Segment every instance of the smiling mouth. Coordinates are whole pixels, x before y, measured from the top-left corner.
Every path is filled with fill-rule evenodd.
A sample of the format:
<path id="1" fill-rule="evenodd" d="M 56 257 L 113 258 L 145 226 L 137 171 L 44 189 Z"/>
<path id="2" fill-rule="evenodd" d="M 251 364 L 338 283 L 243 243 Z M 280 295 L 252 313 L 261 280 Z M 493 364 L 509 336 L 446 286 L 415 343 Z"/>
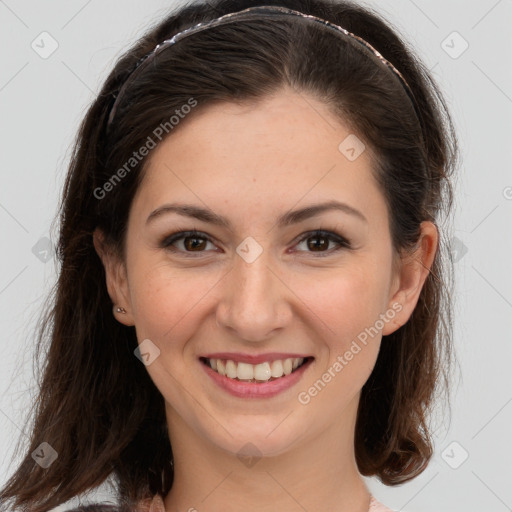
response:
<path id="1" fill-rule="evenodd" d="M 217 373 L 230 379 L 241 382 L 264 383 L 273 381 L 289 375 L 297 370 L 313 359 L 312 357 L 300 358 L 290 358 L 259 363 L 254 365 L 252 364 L 222 359 L 212 359 L 201 357 L 200 359 L 202 363 L 210 368 Z"/>

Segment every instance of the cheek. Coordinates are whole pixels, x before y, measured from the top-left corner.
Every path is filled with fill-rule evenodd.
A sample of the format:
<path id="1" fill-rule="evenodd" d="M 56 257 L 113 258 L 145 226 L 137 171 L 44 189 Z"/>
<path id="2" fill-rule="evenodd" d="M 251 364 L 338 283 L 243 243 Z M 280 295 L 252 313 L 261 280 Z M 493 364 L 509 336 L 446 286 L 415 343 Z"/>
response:
<path id="1" fill-rule="evenodd" d="M 180 272 L 166 264 L 158 264 L 148 271 L 138 272 L 135 267 L 130 284 L 132 306 L 139 340 L 146 338 L 159 340 L 161 344 L 165 341 L 187 339 L 187 329 L 192 334 L 197 323 L 196 319 L 201 313 L 201 300 L 207 291 L 213 289 L 217 280 L 212 275 L 184 271 Z"/>
<path id="2" fill-rule="evenodd" d="M 318 343 L 324 345 L 325 353 L 319 360 L 312 384 L 320 379 L 323 383 L 317 384 L 321 389 L 325 383 L 328 390 L 323 395 L 327 402 L 331 400 L 341 409 L 358 393 L 372 372 L 379 352 L 382 327 L 378 321 L 386 303 L 387 279 L 382 271 L 384 264 L 361 263 L 361 265 L 355 265 L 327 273 L 324 277 L 308 280 L 301 289 L 301 295 L 314 314 L 310 314 L 310 318 L 315 318 L 314 333 L 324 333 L 318 337 Z"/>
<path id="3" fill-rule="evenodd" d="M 372 373 L 378 356 L 381 340 L 381 331 L 372 329 L 379 317 L 381 303 L 374 287 L 369 286 L 368 276 L 354 275 L 350 277 L 345 276 L 337 280 L 332 280 L 330 293 L 324 295 L 322 299 L 315 298 L 314 304 L 320 318 L 317 323 L 329 327 L 322 330 L 325 334 L 317 341 L 319 348 L 319 357 L 314 371 L 301 390 L 298 398 L 301 404 L 314 403 L 320 417 L 325 417 L 326 423 L 334 415 L 341 415 L 358 394 Z M 316 327 L 313 331 L 318 332 L 320 327 Z"/>
<path id="4" fill-rule="evenodd" d="M 300 286 L 298 293 L 303 299 L 305 304 L 314 312 L 317 318 L 317 322 L 323 326 L 322 332 L 326 333 L 333 347 L 342 346 L 347 341 L 358 335 L 364 329 L 373 325 L 378 318 L 387 299 L 386 290 L 386 280 L 379 270 L 378 266 L 360 264 L 327 272 L 323 275 L 317 274 L 313 277 L 304 281 Z"/>

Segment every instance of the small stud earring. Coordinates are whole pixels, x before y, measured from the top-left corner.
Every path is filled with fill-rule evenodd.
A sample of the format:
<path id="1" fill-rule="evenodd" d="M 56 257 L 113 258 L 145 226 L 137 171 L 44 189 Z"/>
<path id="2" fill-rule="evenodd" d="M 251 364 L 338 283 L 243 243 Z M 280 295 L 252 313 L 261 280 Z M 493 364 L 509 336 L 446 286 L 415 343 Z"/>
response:
<path id="1" fill-rule="evenodd" d="M 117 307 L 116 310 L 117 313 L 126 314 L 126 310 L 122 307 Z"/>

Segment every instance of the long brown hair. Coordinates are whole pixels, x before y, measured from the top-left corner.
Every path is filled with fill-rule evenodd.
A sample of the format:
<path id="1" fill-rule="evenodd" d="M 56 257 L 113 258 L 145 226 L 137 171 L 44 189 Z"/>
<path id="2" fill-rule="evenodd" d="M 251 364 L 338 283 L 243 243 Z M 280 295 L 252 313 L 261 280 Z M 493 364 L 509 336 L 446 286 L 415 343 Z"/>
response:
<path id="1" fill-rule="evenodd" d="M 0 507 L 44 512 L 95 487 L 113 475 L 120 503 L 131 503 L 158 493 L 165 496 L 173 484 L 172 451 L 167 430 L 163 398 L 134 352 L 138 344 L 134 328 L 124 326 L 114 319 L 103 266 L 94 248 L 92 234 L 96 227 L 102 228 L 110 247 L 124 256 L 124 238 L 131 201 L 142 178 L 146 157 L 101 200 L 94 194 L 146 141 L 151 132 L 193 96 L 200 109 L 218 102 L 240 102 L 261 99 L 287 85 L 322 99 L 377 154 L 374 171 L 388 204 L 393 245 L 398 252 L 414 247 L 422 220 L 448 219 L 452 206 L 452 176 L 459 155 L 453 125 L 443 97 L 429 73 L 392 28 L 376 13 L 346 1 L 310 0 L 213 0 L 183 7 L 152 28 L 120 58 L 88 110 L 78 132 L 60 205 L 58 251 L 59 275 L 38 333 L 36 356 L 43 370 L 30 438 L 19 466 L 0 493 Z M 450 293 L 453 287 L 451 256 L 441 229 L 441 243 L 411 319 L 383 342 L 374 371 L 362 389 L 357 421 L 355 449 L 358 468 L 363 475 L 375 475 L 387 485 L 397 485 L 423 472 L 433 452 L 428 417 L 438 390 L 445 390 L 452 358 Z M 401 72 L 412 90 L 418 114 L 389 70 L 380 67 L 337 35 L 296 18 L 273 24 L 256 20 L 211 29 L 185 39 L 161 55 L 129 85 L 108 134 L 105 126 L 113 100 L 137 61 L 161 42 L 187 27 L 255 5 L 279 5 L 324 18 L 365 39 Z M 59 454 L 57 460 L 46 469 L 35 463 L 31 454 L 45 441 Z"/>

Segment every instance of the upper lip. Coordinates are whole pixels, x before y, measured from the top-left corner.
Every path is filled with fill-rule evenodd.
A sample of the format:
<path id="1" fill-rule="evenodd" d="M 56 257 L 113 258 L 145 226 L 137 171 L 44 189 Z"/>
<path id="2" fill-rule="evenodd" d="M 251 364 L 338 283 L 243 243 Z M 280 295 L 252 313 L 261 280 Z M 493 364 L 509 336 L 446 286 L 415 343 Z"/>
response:
<path id="1" fill-rule="evenodd" d="M 211 359 L 231 360 L 235 362 L 239 362 L 251 364 L 258 364 L 264 362 L 271 362 L 275 360 L 282 360 L 290 358 L 302 358 L 313 357 L 311 356 L 302 354 L 282 353 L 247 354 L 231 352 L 218 352 L 200 356 L 204 358 Z"/>

